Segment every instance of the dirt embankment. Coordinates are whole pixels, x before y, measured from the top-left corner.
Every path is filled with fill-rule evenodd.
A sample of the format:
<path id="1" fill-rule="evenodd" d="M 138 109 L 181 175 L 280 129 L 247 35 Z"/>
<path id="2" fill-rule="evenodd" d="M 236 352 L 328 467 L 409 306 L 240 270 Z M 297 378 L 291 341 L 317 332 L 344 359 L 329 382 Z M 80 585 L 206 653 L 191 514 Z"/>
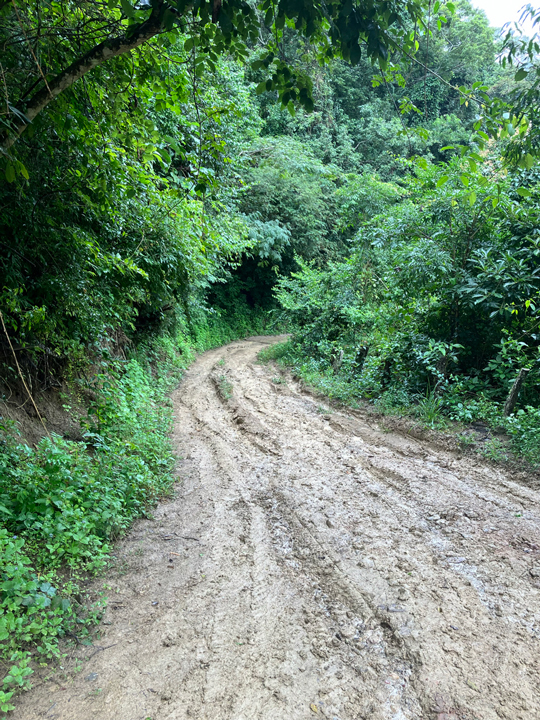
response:
<path id="1" fill-rule="evenodd" d="M 53 681 L 38 681 L 12 716 L 17 720 L 306 720 L 317 717 L 339 720 L 533 720 L 540 717 L 540 493 L 499 470 L 400 433 L 382 432 L 373 420 L 340 412 L 328 413 L 291 381 L 285 384 L 274 369 L 256 364 L 257 352 L 274 338 L 254 338 L 203 354 L 174 394 L 180 482 L 175 500 L 159 507 L 153 520 L 139 522 L 118 549 L 118 569 L 107 579 L 109 603 L 100 641 L 92 648 L 75 648 Z M 70 672 L 86 656 L 78 675 Z"/>

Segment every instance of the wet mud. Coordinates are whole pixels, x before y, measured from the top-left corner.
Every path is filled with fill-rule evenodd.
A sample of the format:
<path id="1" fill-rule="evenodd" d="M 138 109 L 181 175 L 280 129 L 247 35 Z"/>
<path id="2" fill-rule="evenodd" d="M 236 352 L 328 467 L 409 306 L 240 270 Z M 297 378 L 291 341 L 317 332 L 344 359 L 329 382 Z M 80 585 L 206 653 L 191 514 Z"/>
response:
<path id="1" fill-rule="evenodd" d="M 507 471 L 399 432 L 384 432 L 370 416 L 328 410 L 275 368 L 257 363 L 257 352 L 278 338 L 258 337 L 205 353 L 196 361 L 173 396 L 179 481 L 174 499 L 159 506 L 152 520 L 140 521 L 117 548 L 118 566 L 107 579 L 109 600 L 101 635 L 93 648 L 75 648 L 65 660 L 65 673 L 37 680 L 35 688 L 21 698 L 14 720 L 306 720 L 318 717 L 339 720 L 532 720 L 540 717 L 540 493 Z"/>

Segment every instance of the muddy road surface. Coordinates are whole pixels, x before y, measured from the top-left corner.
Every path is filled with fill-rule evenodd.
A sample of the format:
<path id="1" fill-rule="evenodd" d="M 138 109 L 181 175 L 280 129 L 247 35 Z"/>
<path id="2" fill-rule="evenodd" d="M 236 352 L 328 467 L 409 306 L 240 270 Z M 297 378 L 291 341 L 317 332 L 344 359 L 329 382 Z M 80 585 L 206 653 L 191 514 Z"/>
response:
<path id="1" fill-rule="evenodd" d="M 257 352 L 276 339 L 261 336 L 202 354 L 173 396 L 176 417 L 174 439 L 181 457 L 176 497 L 158 508 L 153 520 L 140 521 L 118 548 L 118 566 L 107 580 L 109 601 L 101 636 L 93 648 L 75 648 L 53 680 L 39 680 L 12 715 L 17 720 L 310 720 L 539 720 L 540 714 L 540 492 L 503 471 L 403 434 L 383 432 L 373 419 L 337 411 L 329 413 L 290 379 L 285 382 L 275 367 L 257 364 Z"/>

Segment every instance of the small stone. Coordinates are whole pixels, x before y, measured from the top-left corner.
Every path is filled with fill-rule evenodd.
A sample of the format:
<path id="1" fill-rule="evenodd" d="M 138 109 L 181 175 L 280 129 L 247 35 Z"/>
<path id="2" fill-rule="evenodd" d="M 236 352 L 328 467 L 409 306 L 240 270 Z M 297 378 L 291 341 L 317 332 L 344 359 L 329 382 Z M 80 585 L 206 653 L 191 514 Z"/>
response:
<path id="1" fill-rule="evenodd" d="M 176 639 L 170 634 L 166 634 L 162 639 L 162 645 L 165 647 L 171 647 L 175 645 L 176 645 Z"/>
<path id="2" fill-rule="evenodd" d="M 375 564 L 373 560 L 369 558 L 363 558 L 358 564 L 363 567 L 369 569 L 370 569 L 374 568 Z"/>
<path id="3" fill-rule="evenodd" d="M 536 567 L 532 567 L 529 572 L 532 577 L 540 577 L 540 566 L 534 566 Z"/>
<path id="4" fill-rule="evenodd" d="M 335 526 L 335 525 L 331 519 L 329 517 L 326 521 L 326 525 L 330 528 L 334 528 Z"/>
<path id="5" fill-rule="evenodd" d="M 397 591 L 398 599 L 402 601 L 407 600 L 409 597 L 409 593 L 406 587 L 401 586 L 403 587 L 399 587 Z"/>
<path id="6" fill-rule="evenodd" d="M 98 679 L 98 673 L 92 672 L 94 673 L 91 673 L 87 676 L 85 677 L 85 681 L 92 682 Z"/>

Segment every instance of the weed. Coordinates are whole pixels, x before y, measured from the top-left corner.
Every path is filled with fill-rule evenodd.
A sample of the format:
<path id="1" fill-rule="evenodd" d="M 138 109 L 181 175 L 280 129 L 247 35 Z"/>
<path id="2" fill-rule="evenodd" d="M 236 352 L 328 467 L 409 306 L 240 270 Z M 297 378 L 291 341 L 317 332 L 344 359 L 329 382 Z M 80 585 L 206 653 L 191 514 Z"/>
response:
<path id="1" fill-rule="evenodd" d="M 221 358 L 217 363 L 218 366 L 224 366 L 225 364 L 225 359 L 223 358 Z"/>
<path id="2" fill-rule="evenodd" d="M 504 419 L 502 425 L 512 438 L 512 445 L 514 449 L 525 457 L 535 465 L 540 465 L 540 408 L 535 408 L 527 406 L 525 409 L 521 409 L 511 416 Z"/>
<path id="3" fill-rule="evenodd" d="M 416 411 L 417 416 L 427 425 L 430 427 L 434 427 L 442 424 L 442 399 L 433 392 L 427 391 L 425 397 L 421 398 L 417 406 Z"/>
<path id="4" fill-rule="evenodd" d="M 483 446 L 482 453 L 485 457 L 498 461 L 504 461 L 508 460 L 508 457 L 505 445 L 501 441 L 496 438 L 491 438 L 485 442 Z"/>
<path id="5" fill-rule="evenodd" d="M 85 644 L 91 626 L 100 621 L 106 601 L 103 592 L 93 605 L 87 606 L 76 581 L 87 573 L 103 570 L 110 561 L 110 543 L 127 531 L 135 517 L 150 516 L 152 507 L 160 497 L 172 493 L 174 459 L 169 434 L 172 410 L 166 393 L 178 382 L 183 370 L 194 357 L 194 349 L 205 350 L 251 332 L 246 317 L 230 325 L 216 318 L 202 320 L 193 338 L 182 325 L 176 334 L 163 336 L 139 347 L 128 360 L 107 360 L 89 384 L 94 399 L 82 423 L 83 441 L 77 443 L 55 435 L 42 439 L 34 449 L 21 442 L 14 425 L 0 418 L 0 657 L 7 671 L 0 683 L 0 712 L 10 712 L 16 692 L 29 686 L 30 662 L 59 656 L 58 640 L 70 634 Z M 223 394 L 230 397 L 232 386 L 222 375 Z M 119 573 L 129 570 L 125 561 L 118 569 Z M 71 579 L 66 579 L 66 565 Z"/>
<path id="6" fill-rule="evenodd" d="M 321 414 L 332 414 L 333 412 L 334 411 L 322 405 L 318 405 L 317 408 L 317 412 Z"/>
<path id="7" fill-rule="evenodd" d="M 233 391 L 233 387 L 229 380 L 227 379 L 225 375 L 221 375 L 218 379 L 218 386 L 221 397 L 225 400 L 229 400 L 232 396 Z"/>
<path id="8" fill-rule="evenodd" d="M 291 342 L 288 340 L 281 343 L 275 343 L 260 351 L 258 355 L 258 360 L 263 363 L 285 359 L 290 353 L 292 346 Z"/>
<path id="9" fill-rule="evenodd" d="M 272 382 L 275 384 L 278 384 L 287 385 L 287 382 L 284 377 L 280 376 L 277 376 L 272 378 Z"/>

